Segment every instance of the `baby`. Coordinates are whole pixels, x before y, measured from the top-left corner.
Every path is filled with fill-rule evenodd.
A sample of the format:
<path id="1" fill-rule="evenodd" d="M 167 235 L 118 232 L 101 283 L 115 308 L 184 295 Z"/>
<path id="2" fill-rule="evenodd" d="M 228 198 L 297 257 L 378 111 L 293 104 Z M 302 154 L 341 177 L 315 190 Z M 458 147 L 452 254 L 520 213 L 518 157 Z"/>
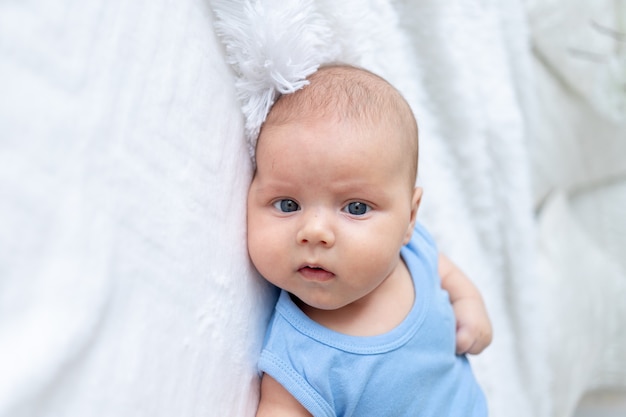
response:
<path id="1" fill-rule="evenodd" d="M 383 79 L 363 69 L 340 65 L 321 68 L 309 78 L 310 85 L 278 99 L 262 127 L 256 150 L 257 169 L 248 194 L 248 250 L 254 264 L 263 277 L 282 290 L 268 329 L 259 364 L 262 373 L 261 396 L 257 416 L 487 416 L 486 400 L 473 375 L 464 353 L 479 353 L 491 342 L 492 330 L 482 298 L 468 278 L 446 256 L 439 254 L 429 233 L 415 221 L 423 189 L 415 187 L 418 155 L 418 130 L 411 109 L 399 92 Z"/>

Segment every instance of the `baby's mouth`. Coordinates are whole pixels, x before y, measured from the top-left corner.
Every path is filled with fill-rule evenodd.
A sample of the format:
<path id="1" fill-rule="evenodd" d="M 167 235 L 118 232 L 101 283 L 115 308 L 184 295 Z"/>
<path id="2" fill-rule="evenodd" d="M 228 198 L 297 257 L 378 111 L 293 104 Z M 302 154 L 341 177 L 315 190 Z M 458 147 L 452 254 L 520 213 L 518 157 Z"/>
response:
<path id="1" fill-rule="evenodd" d="M 322 282 L 324 281 L 328 281 L 334 278 L 335 274 L 322 268 L 323 267 L 308 265 L 306 265 L 299 268 L 298 271 L 306 280 Z"/>

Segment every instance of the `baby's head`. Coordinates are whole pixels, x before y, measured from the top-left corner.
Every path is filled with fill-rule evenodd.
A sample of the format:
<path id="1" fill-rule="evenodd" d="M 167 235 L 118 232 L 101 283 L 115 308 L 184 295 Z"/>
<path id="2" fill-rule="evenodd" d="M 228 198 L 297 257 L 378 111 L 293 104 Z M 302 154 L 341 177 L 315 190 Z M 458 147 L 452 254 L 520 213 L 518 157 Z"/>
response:
<path id="1" fill-rule="evenodd" d="M 307 79 L 311 83 L 295 93 L 281 96 L 273 106 L 261 130 L 259 142 L 273 126 L 280 125 L 295 121 L 312 123 L 323 122 L 350 123 L 365 130 L 381 129 L 381 133 L 393 131 L 399 135 L 393 137 L 397 142 L 391 142 L 392 136 L 382 135 L 377 139 L 385 141 L 387 146 L 398 146 L 402 151 L 408 169 L 407 174 L 411 189 L 415 184 L 418 162 L 418 133 L 417 124 L 410 106 L 398 91 L 384 79 L 366 70 L 344 65 L 336 65 L 321 68 Z M 367 146 L 367 142 L 360 145 Z"/>
<path id="2" fill-rule="evenodd" d="M 411 237 L 421 193 L 415 186 L 418 147 L 416 123 L 409 106 L 396 89 L 381 78 L 364 70 L 343 66 L 323 67 L 309 78 L 310 84 L 292 94 L 282 96 L 275 104 L 261 130 L 256 151 L 257 168 L 248 195 L 248 247 L 251 258 L 259 272 L 269 281 L 293 294 L 306 305 L 322 310 L 336 310 L 366 296 L 387 278 L 395 274 L 400 263 L 400 249 Z"/>

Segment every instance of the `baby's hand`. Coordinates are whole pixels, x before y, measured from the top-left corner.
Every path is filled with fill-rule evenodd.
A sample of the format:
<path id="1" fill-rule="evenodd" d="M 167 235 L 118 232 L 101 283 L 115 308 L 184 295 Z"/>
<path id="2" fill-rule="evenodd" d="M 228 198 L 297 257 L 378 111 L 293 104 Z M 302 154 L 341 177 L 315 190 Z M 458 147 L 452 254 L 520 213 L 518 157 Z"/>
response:
<path id="1" fill-rule="evenodd" d="M 492 328 L 485 306 L 481 297 L 474 297 L 470 296 L 457 299 L 452 304 L 457 323 L 456 328 L 456 354 L 479 354 L 492 342 Z"/>
<path id="2" fill-rule="evenodd" d="M 492 328 L 484 302 L 480 293 L 469 279 L 453 262 L 441 253 L 439 259 L 439 270 L 442 286 L 449 294 L 456 320 L 456 354 L 479 354 L 492 342 Z"/>

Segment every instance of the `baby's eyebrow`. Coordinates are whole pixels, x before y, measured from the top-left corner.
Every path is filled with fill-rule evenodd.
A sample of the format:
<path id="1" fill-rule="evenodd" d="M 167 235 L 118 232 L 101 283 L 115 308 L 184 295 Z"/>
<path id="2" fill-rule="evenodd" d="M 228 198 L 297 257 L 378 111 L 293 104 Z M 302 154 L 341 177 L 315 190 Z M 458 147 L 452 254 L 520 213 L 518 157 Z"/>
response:
<path id="1" fill-rule="evenodd" d="M 256 184 L 258 185 L 252 189 L 256 194 L 268 194 L 283 193 L 293 188 L 293 186 L 289 182 L 277 181 L 272 181 L 270 182 L 265 182 L 262 184 Z"/>

